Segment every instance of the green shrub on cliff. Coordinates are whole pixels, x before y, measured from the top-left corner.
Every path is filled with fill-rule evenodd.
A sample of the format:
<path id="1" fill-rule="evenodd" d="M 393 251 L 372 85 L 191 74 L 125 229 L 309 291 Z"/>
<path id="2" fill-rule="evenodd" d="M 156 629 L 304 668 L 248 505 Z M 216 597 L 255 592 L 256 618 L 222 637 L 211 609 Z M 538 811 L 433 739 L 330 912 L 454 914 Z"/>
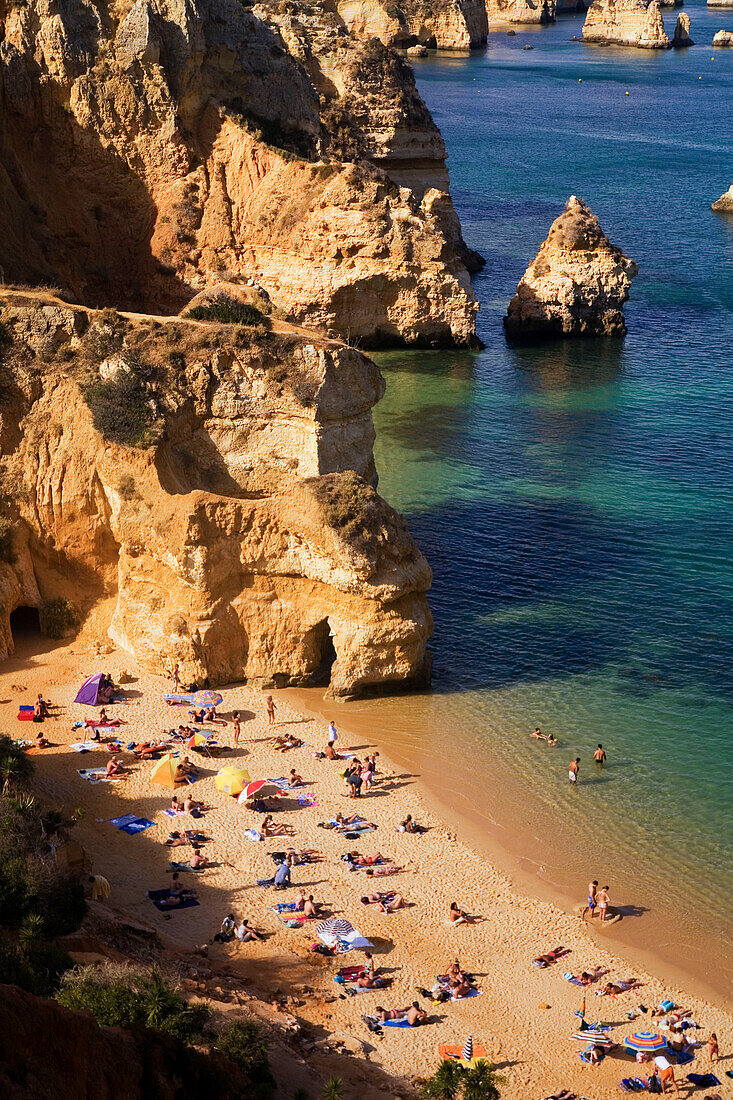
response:
<path id="1" fill-rule="evenodd" d="M 263 313 L 253 305 L 241 302 L 224 294 L 219 294 L 210 301 L 197 306 L 188 311 L 187 316 L 195 320 L 206 321 L 213 321 L 224 324 L 232 324 L 250 326 L 262 326 L 266 322 Z"/>
<path id="2" fill-rule="evenodd" d="M 39 611 L 39 621 L 42 632 L 48 637 L 56 639 L 61 638 L 75 627 L 77 620 L 77 614 L 73 604 L 62 597 L 56 597 L 44 601 Z"/>
<path id="3" fill-rule="evenodd" d="M 154 970 L 150 973 L 132 972 L 128 968 L 104 967 L 83 967 L 65 974 L 56 998 L 64 1007 L 90 1012 L 101 1026 L 130 1028 L 136 1026 L 142 1026 L 168 1035 L 181 1043 L 189 1043 L 201 1038 L 210 1013 L 205 1005 L 189 1003 Z"/>
<path id="4" fill-rule="evenodd" d="M 340 534 L 345 540 L 362 545 L 381 531 L 383 523 L 378 497 L 374 489 L 353 471 L 347 471 L 340 474 L 328 475 L 319 479 L 315 486 L 316 495 L 322 501 L 326 522 Z"/>
<path id="5" fill-rule="evenodd" d="M 276 1084 L 270 1069 L 268 1058 L 268 1045 L 260 1025 L 252 1019 L 234 1021 L 218 1035 L 214 1043 L 215 1049 L 244 1070 L 252 1083 L 254 1093 L 258 1100 L 266 1100 L 276 1091 Z"/>
<path id="6" fill-rule="evenodd" d="M 150 396 L 137 371 L 133 370 L 128 371 L 120 370 L 113 378 L 94 382 L 84 387 L 82 392 L 92 414 L 94 425 L 103 437 L 111 441 L 132 446 L 141 446 L 150 440 L 150 429 L 153 418 L 149 405 Z"/>

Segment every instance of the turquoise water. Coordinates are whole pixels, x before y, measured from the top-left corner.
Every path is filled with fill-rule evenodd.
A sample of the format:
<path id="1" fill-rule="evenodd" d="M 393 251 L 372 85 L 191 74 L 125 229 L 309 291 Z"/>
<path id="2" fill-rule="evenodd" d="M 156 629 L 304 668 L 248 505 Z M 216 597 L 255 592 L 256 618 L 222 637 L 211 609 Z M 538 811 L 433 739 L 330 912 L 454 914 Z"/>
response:
<path id="1" fill-rule="evenodd" d="M 509 771 L 524 793 L 520 823 L 536 833 L 536 863 L 555 884 L 581 895 L 590 870 L 652 914 L 675 950 L 689 954 L 703 933 L 721 938 L 724 970 L 733 966 L 733 931 L 727 909 L 733 886 L 733 220 L 710 213 L 710 203 L 733 183 L 733 52 L 709 48 L 714 30 L 733 27 L 733 13 L 688 4 L 695 48 L 665 53 L 590 47 L 569 41 L 583 21 L 571 16 L 550 27 L 494 35 L 481 56 L 431 58 L 415 66 L 418 85 L 446 139 L 454 198 L 467 242 L 488 259 L 473 285 L 481 304 L 479 332 L 487 348 L 481 353 L 396 353 L 378 356 L 388 390 L 375 415 L 380 491 L 402 512 L 434 570 L 435 675 L 433 696 L 398 704 L 392 722 L 420 765 L 418 742 L 430 730 L 430 754 L 451 764 L 454 805 L 475 799 L 481 775 Z M 606 231 L 641 267 L 626 312 L 629 334 L 624 341 L 599 340 L 527 349 L 506 346 L 500 321 L 520 277 L 571 192 L 588 201 Z M 557 734 L 561 744 L 554 751 L 527 738 L 535 723 Z M 609 750 L 609 769 L 596 775 L 589 758 L 598 740 Z M 566 763 L 577 754 L 583 759 L 579 789 L 569 790 Z M 486 810 L 494 824 L 507 829 L 507 808 L 496 802 Z M 555 843 L 547 863 L 547 829 Z"/>

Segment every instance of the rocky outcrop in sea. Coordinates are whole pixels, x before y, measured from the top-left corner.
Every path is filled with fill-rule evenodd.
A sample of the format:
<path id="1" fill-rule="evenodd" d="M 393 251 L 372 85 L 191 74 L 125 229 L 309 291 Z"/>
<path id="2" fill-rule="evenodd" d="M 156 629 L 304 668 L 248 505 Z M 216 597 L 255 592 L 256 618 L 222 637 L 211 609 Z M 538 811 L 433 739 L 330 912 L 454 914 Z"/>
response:
<path id="1" fill-rule="evenodd" d="M 722 29 L 713 36 L 712 45 L 715 48 L 733 48 L 733 32 L 729 32 Z"/>
<path id="2" fill-rule="evenodd" d="M 655 0 L 594 0 L 587 12 L 582 34 L 584 42 L 599 44 L 613 44 L 648 49 L 667 49 L 671 47 L 671 42 L 665 31 L 659 3 Z"/>
<path id="3" fill-rule="evenodd" d="M 712 210 L 716 212 L 733 213 L 733 184 L 731 187 L 712 204 Z"/>
<path id="4" fill-rule="evenodd" d="M 690 17 L 685 13 L 680 13 L 677 18 L 676 24 L 672 41 L 672 48 L 678 48 L 689 47 L 695 44 L 690 36 Z"/>
<path id="5" fill-rule="evenodd" d="M 508 338 L 525 341 L 536 341 L 560 337 L 625 335 L 626 327 L 622 308 L 629 295 L 630 281 L 638 272 L 638 265 L 609 241 L 589 207 L 578 197 L 571 195 L 562 213 L 554 222 L 536 257 L 521 279 L 504 319 L 504 325 Z"/>

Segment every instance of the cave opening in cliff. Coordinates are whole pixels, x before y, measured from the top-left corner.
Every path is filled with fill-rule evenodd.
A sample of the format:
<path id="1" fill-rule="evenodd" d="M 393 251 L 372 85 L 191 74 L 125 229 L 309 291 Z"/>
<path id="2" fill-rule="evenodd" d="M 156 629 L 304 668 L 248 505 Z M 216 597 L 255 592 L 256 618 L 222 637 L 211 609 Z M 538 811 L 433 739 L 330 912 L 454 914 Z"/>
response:
<path id="1" fill-rule="evenodd" d="M 309 686 L 318 687 L 330 685 L 332 667 L 337 657 L 329 625 L 326 619 L 312 628 L 311 634 L 317 659 L 319 663 L 311 675 L 308 682 Z"/>
<path id="2" fill-rule="evenodd" d="M 20 644 L 40 639 L 42 635 L 40 624 L 39 608 L 30 606 L 18 606 L 10 615 L 10 624 L 13 641 L 16 647 Z"/>

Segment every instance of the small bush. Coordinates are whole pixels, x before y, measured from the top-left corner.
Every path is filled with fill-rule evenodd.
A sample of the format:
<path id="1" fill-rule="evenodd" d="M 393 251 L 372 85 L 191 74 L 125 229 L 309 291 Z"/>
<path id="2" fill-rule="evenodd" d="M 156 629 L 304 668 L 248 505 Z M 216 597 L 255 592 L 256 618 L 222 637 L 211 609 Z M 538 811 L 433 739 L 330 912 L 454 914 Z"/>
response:
<path id="1" fill-rule="evenodd" d="M 342 474 L 330 477 L 318 490 L 323 503 L 327 523 L 339 532 L 342 537 L 348 540 L 362 542 L 381 530 L 382 522 L 376 494 L 372 487 L 368 485 L 354 471 L 348 471 Z"/>
<path id="2" fill-rule="evenodd" d="M 12 738 L 5 734 L 0 734 L 0 785 L 4 789 L 11 785 L 24 786 L 29 782 L 33 772 L 33 760 L 25 752 Z M 11 858 L 11 849 L 8 849 L 6 855 Z"/>
<path id="3" fill-rule="evenodd" d="M 120 476 L 118 484 L 118 492 L 121 498 L 126 501 L 131 501 L 139 498 L 134 478 L 129 474 L 124 474 Z"/>
<path id="4" fill-rule="evenodd" d="M 65 974 L 56 999 L 65 1007 L 90 1012 L 101 1026 L 130 1028 L 140 1026 L 165 1033 L 184 1044 L 200 1039 L 210 1013 L 206 1005 L 189 1005 L 174 988 L 166 983 L 157 971 L 150 973 L 129 973 L 114 967 L 101 968 L 85 967 Z"/>
<path id="5" fill-rule="evenodd" d="M 261 1100 L 265 1100 L 273 1094 L 276 1088 L 276 1084 L 270 1069 L 268 1058 L 268 1045 L 259 1024 L 253 1020 L 239 1020 L 232 1023 L 218 1035 L 214 1045 L 218 1051 L 245 1071 L 251 1082 L 256 1096 Z"/>
<path id="6" fill-rule="evenodd" d="M 34 944 L 27 947 L 16 946 L 0 942 L 0 983 L 16 985 L 30 993 L 40 997 L 50 997 L 58 990 L 62 974 L 73 966 L 72 960 L 65 952 L 51 944 Z"/>
<path id="7" fill-rule="evenodd" d="M 114 442 L 136 446 L 142 445 L 149 440 L 149 422 L 151 418 L 149 406 L 149 395 L 137 372 L 132 371 L 121 371 L 113 378 L 91 384 L 83 389 L 84 398 L 91 411 L 95 428 L 105 438 Z"/>
<path id="8" fill-rule="evenodd" d="M 0 517 L 0 560 L 5 562 L 11 564 L 16 560 L 16 555 L 13 546 L 13 537 L 15 528 L 15 524 L 9 519 L 5 517 Z"/>
<path id="9" fill-rule="evenodd" d="M 41 631 L 49 637 L 57 639 L 61 638 L 75 627 L 77 620 L 77 614 L 73 604 L 61 596 L 44 601 L 39 613 Z"/>
<path id="10" fill-rule="evenodd" d="M 188 311 L 187 316 L 193 319 L 203 321 L 214 321 L 224 324 L 231 324 L 251 326 L 262 326 L 266 322 L 263 313 L 253 305 L 241 302 L 224 294 L 219 294 L 215 298 Z"/>

